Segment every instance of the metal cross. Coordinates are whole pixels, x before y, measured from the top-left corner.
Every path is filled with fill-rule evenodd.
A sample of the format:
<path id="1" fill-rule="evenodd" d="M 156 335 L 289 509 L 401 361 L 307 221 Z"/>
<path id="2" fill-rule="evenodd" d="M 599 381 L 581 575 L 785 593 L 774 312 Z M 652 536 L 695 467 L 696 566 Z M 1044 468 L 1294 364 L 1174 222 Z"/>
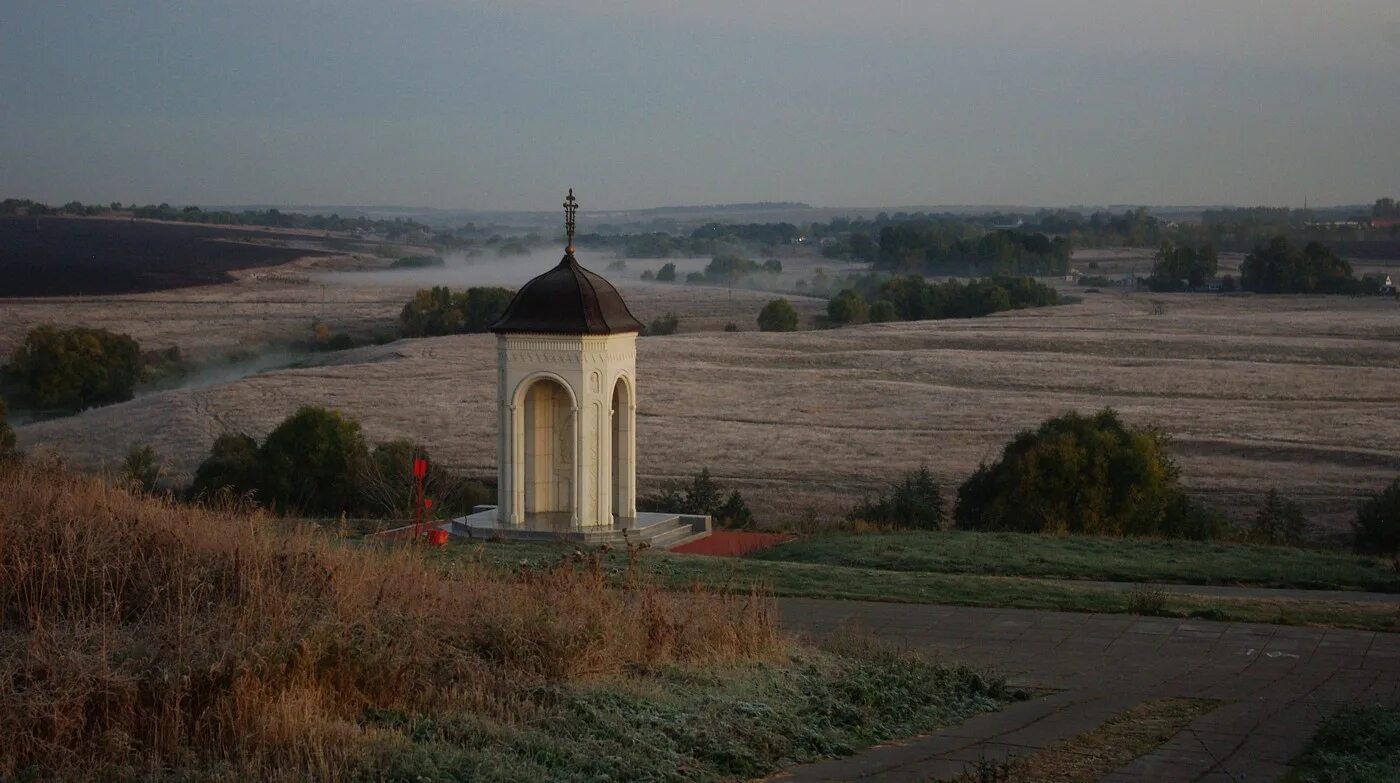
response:
<path id="1" fill-rule="evenodd" d="M 572 188 L 570 188 L 566 199 L 563 204 L 566 215 L 566 219 L 565 223 L 567 240 L 566 253 L 570 254 L 574 253 L 573 238 L 575 231 L 575 215 L 578 207 L 578 203 L 574 196 Z"/>

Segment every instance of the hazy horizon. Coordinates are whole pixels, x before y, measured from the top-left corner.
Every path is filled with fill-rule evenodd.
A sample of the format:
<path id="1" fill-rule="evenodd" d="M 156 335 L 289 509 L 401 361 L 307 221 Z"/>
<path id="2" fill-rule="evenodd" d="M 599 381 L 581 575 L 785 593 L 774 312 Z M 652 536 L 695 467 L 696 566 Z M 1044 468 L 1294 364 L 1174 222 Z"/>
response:
<path id="1" fill-rule="evenodd" d="M 926 205 L 1303 205 L 1349 205 L 1400 194 L 1400 157 L 1392 142 L 1400 121 L 1400 4 L 1381 0 L 1200 3 L 1009 0 L 910 4 L 890 0 L 675 4 L 620 0 L 341 2 L 45 2 L 12 0 L 0 8 L 0 145 L 0 195 L 62 201 L 204 204 L 393 205 L 476 211 L 548 211 L 572 185 L 590 212 L 764 201 L 802 202 L 830 209 Z"/>

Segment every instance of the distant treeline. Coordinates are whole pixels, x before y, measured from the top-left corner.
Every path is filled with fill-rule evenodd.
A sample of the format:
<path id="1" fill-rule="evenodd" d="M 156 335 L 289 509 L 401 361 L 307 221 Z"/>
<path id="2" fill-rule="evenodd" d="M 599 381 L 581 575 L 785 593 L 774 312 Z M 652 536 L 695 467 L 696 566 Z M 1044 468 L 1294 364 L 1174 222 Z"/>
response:
<path id="1" fill-rule="evenodd" d="M 733 225 L 710 223 L 683 235 L 658 231 L 644 234 L 600 233 L 581 235 L 577 243 L 635 258 L 715 255 L 749 250 L 768 254 L 780 244 L 806 243 L 816 245 L 827 258 L 873 263 L 879 268 L 895 271 L 966 275 L 1009 274 L 1058 275 L 1068 273 L 1070 252 L 1076 247 L 1155 246 L 1167 241 L 1195 245 L 1209 243 L 1218 249 L 1248 250 L 1253 244 L 1280 235 L 1299 242 L 1316 241 L 1393 244 L 1400 236 L 1400 208 L 1392 198 L 1378 199 L 1368 215 L 1348 215 L 1344 211 L 1254 207 L 1205 210 L 1199 223 L 1179 222 L 1159 217 L 1143 206 L 1118 212 L 1044 208 L 1035 212 L 967 214 L 920 212 L 883 212 L 872 218 L 840 218 L 798 225 L 786 222 Z"/>
<path id="2" fill-rule="evenodd" d="M 879 235 L 879 251 L 874 263 L 874 268 L 937 275 L 965 275 L 988 274 L 1011 275 L 1065 275 L 1070 271 L 1072 242 L 1064 237 L 1049 238 L 1044 233 L 1029 233 L 1011 230 L 996 230 L 974 238 L 966 235 L 965 228 L 939 223 L 907 223 L 882 228 Z"/>
<path id="3" fill-rule="evenodd" d="M 851 278 L 852 287 L 842 290 L 828 303 L 828 321 L 835 325 L 855 323 L 982 317 L 996 312 L 1059 304 L 1060 300 L 1055 289 L 1025 277 L 996 277 L 971 280 L 965 283 L 956 279 L 943 282 L 931 282 L 916 274 L 882 279 L 878 274 Z"/>
<path id="4" fill-rule="evenodd" d="M 92 205 L 74 201 L 55 207 L 31 200 L 10 198 L 0 202 L 0 216 L 39 216 L 50 215 L 127 217 L 217 225 L 243 225 L 337 231 L 361 230 L 381 234 L 391 239 L 415 232 L 429 232 L 429 227 L 415 221 L 398 218 L 391 220 L 375 220 L 365 217 L 342 217 L 336 214 L 327 215 L 284 212 L 277 209 L 232 211 L 220 210 L 204 210 L 196 206 L 175 207 L 165 203 L 157 205 L 123 205 L 120 201 L 105 205 Z"/>
<path id="5" fill-rule="evenodd" d="M 1257 243 L 1241 264 L 1238 284 L 1228 275 L 1219 282 L 1220 290 L 1231 291 L 1238 287 L 1244 290 L 1259 293 L 1375 295 L 1387 293 L 1381 278 L 1372 276 L 1355 278 L 1351 264 L 1322 243 L 1314 241 L 1300 247 L 1284 236 L 1275 236 L 1264 242 Z M 1156 255 L 1152 276 L 1145 281 L 1152 291 L 1179 291 L 1199 289 L 1206 286 L 1218 270 L 1217 252 L 1209 242 L 1197 247 L 1164 241 Z"/>
<path id="6" fill-rule="evenodd" d="M 640 234 L 606 234 L 594 233 L 579 235 L 575 240 L 579 246 L 600 249 L 610 249 L 627 258 L 695 257 L 709 255 L 722 255 L 740 248 L 752 248 L 772 254 L 778 245 L 790 243 L 801 235 L 801 229 L 794 224 L 782 222 L 776 223 L 736 225 L 712 223 L 702 226 L 683 236 L 660 232 Z"/>

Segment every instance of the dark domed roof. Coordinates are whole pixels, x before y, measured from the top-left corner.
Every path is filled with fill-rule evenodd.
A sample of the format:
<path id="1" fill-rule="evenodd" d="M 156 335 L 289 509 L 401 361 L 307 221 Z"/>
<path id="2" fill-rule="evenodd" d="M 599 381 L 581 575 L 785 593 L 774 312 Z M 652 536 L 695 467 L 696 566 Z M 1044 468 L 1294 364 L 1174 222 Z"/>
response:
<path id="1" fill-rule="evenodd" d="M 557 266 L 525 284 L 517 293 L 499 320 L 489 328 L 491 332 L 502 333 L 610 334 L 642 331 L 643 326 L 632 314 L 614 286 L 605 279 L 579 265 L 572 253 L 567 253 Z"/>

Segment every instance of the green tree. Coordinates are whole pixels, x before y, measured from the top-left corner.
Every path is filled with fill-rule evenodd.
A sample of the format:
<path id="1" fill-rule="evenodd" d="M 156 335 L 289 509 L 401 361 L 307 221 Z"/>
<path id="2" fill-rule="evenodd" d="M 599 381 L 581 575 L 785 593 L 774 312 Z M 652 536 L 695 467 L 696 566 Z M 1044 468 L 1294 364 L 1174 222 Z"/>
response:
<path id="1" fill-rule="evenodd" d="M 827 307 L 829 321 L 836 325 L 865 323 L 869 317 L 869 306 L 865 298 L 854 289 L 844 289 L 830 300 Z"/>
<path id="2" fill-rule="evenodd" d="M 1380 492 L 1374 495 L 1359 508 L 1356 520 L 1353 524 L 1355 550 L 1360 553 L 1388 556 L 1400 556 L 1400 479 L 1396 479 Z M 1400 568 L 1399 560 L 1396 568 Z"/>
<path id="3" fill-rule="evenodd" d="M 197 468 L 190 491 L 191 497 L 211 499 L 222 491 L 231 491 L 238 494 L 257 493 L 262 490 L 262 470 L 257 441 L 245 434 L 226 433 L 217 437 L 212 446 L 210 453 Z"/>
<path id="4" fill-rule="evenodd" d="M 797 330 L 799 322 L 798 314 L 789 301 L 783 297 L 769 301 L 761 310 L 756 321 L 761 331 L 778 331 L 785 332 Z"/>
<path id="5" fill-rule="evenodd" d="M 1296 504 L 1283 497 L 1276 489 L 1270 489 L 1257 511 L 1251 523 L 1251 535 L 1264 543 L 1296 545 L 1302 542 L 1307 520 L 1302 511 Z"/>
<path id="6" fill-rule="evenodd" d="M 337 412 L 314 406 L 303 406 L 269 434 L 259 450 L 259 462 L 262 468 L 264 500 L 279 511 L 333 514 L 355 506 L 358 495 L 356 480 L 368 455 L 358 422 Z"/>
<path id="7" fill-rule="evenodd" d="M 905 528 L 940 529 L 947 518 L 941 492 L 926 464 L 916 471 L 906 473 L 901 479 L 890 486 L 874 499 L 865 499 L 855 506 L 848 515 L 848 519 L 892 525 Z"/>
<path id="8" fill-rule="evenodd" d="M 1241 287 L 1245 290 L 1263 293 L 1353 293 L 1356 287 L 1351 265 L 1319 242 L 1310 242 L 1300 250 L 1284 236 L 1277 236 L 1267 242 L 1256 245 L 1241 264 Z"/>
<path id="9" fill-rule="evenodd" d="M 76 409 L 86 406 L 119 402 L 131 399 L 143 369 L 139 344 L 129 336 L 104 330 L 79 327 L 63 330 L 50 326 L 33 327 L 12 355 L 9 369 L 23 381 L 32 400 L 37 406 Z"/>
<path id="10" fill-rule="evenodd" d="M 870 307 L 869 318 L 870 322 L 875 323 L 883 323 L 898 320 L 898 313 L 893 303 L 887 299 L 879 299 Z"/>
<path id="11" fill-rule="evenodd" d="M 728 496 L 725 502 L 713 510 L 712 515 L 715 521 L 722 526 L 733 529 L 745 529 L 753 526 L 753 515 L 738 490 L 734 490 Z"/>
<path id="12" fill-rule="evenodd" d="M 1155 535 L 1182 528 L 1177 518 L 1190 508 L 1177 485 L 1179 470 L 1166 451 L 1163 439 L 1154 429 L 1126 426 L 1111 409 L 1092 415 L 1071 413 L 1046 421 L 1035 431 L 1023 431 L 1005 447 L 998 462 L 981 466 L 959 489 L 954 519 L 959 527 L 969 529 L 1109 535 Z"/>
<path id="13" fill-rule="evenodd" d="M 407 337 L 422 337 L 484 332 L 502 316 L 514 295 L 511 290 L 495 287 L 472 287 L 463 292 L 454 293 L 446 287 L 439 286 L 417 291 L 412 299 L 400 310 L 401 333 Z"/>
<path id="14" fill-rule="evenodd" d="M 676 279 L 676 267 L 674 263 L 668 262 L 660 267 L 657 271 L 654 279 L 659 282 L 674 282 Z"/>

